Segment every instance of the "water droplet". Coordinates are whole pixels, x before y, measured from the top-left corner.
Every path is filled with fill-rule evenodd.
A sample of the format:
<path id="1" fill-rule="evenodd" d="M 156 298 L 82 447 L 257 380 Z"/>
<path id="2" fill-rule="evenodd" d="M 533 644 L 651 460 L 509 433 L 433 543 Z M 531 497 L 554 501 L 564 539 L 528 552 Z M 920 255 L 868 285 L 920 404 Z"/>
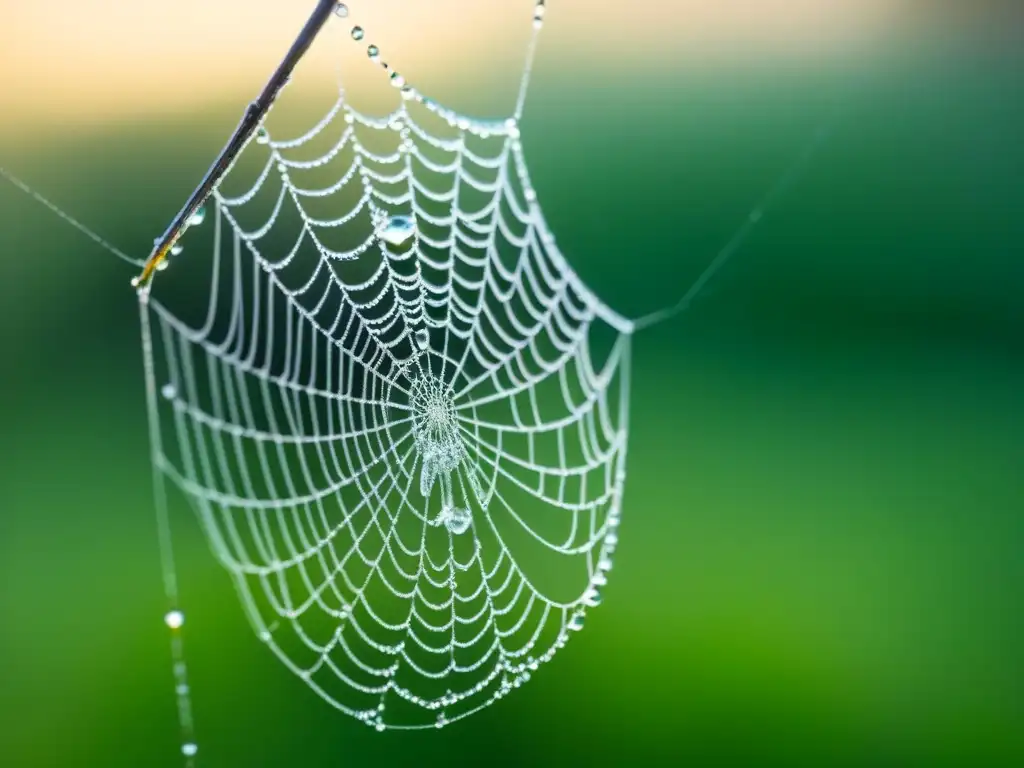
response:
<path id="1" fill-rule="evenodd" d="M 268 144 L 270 140 L 269 135 L 265 127 L 261 125 L 257 131 L 256 138 L 256 142 L 264 145 Z"/>
<path id="2" fill-rule="evenodd" d="M 374 44 L 368 45 L 367 51 L 368 57 L 373 61 L 378 61 L 380 56 L 380 51 L 378 46 Z"/>
<path id="3" fill-rule="evenodd" d="M 176 694 L 180 696 L 186 696 L 189 692 L 189 686 L 186 684 L 178 684 L 175 688 Z"/>
<path id="4" fill-rule="evenodd" d="M 421 350 L 426 350 L 429 346 L 430 339 L 429 336 L 429 331 L 425 328 L 420 328 L 415 331 L 414 337 L 416 346 Z"/>
<path id="5" fill-rule="evenodd" d="M 597 586 L 605 586 L 608 582 L 607 577 L 604 571 L 599 570 L 594 573 L 592 580 L 591 578 L 591 583 Z"/>
<path id="6" fill-rule="evenodd" d="M 206 218 L 206 206 L 202 205 L 193 213 L 188 222 L 189 226 L 198 226 L 203 224 Z"/>
<path id="7" fill-rule="evenodd" d="M 406 85 L 401 88 L 401 94 L 404 100 L 408 100 L 412 99 L 415 94 L 415 92 L 410 86 Z"/>
<path id="8" fill-rule="evenodd" d="M 443 712 L 438 715 L 436 723 L 436 727 L 440 729 L 444 727 L 447 722 L 447 720 Z"/>
<path id="9" fill-rule="evenodd" d="M 363 28 L 359 26 L 354 26 L 351 31 L 351 36 L 354 40 L 358 41 L 362 40 L 364 36 L 364 32 Z"/>
<path id="10" fill-rule="evenodd" d="M 468 509 L 453 507 L 449 507 L 442 510 L 441 516 L 445 526 L 452 535 L 460 535 L 464 533 L 469 529 L 472 519 L 471 514 Z"/>
<path id="11" fill-rule="evenodd" d="M 384 731 L 386 727 L 384 722 L 380 720 L 378 720 L 375 725 L 375 729 L 379 732 L 383 732 Z"/>
<path id="12" fill-rule="evenodd" d="M 169 266 L 169 261 L 166 257 L 157 263 L 155 267 L 156 271 L 162 271 L 166 270 Z"/>
<path id="13" fill-rule="evenodd" d="M 172 256 L 176 256 L 183 252 L 183 246 L 179 243 L 175 242 L 170 248 L 168 253 Z"/>
<path id="14" fill-rule="evenodd" d="M 583 629 L 584 623 L 584 614 L 580 612 L 574 614 L 570 619 L 567 625 L 567 628 L 572 631 L 579 631 Z"/>
<path id="15" fill-rule="evenodd" d="M 456 122 L 457 126 L 460 130 L 468 130 L 470 126 L 470 122 L 468 118 L 462 117 L 463 118 L 458 118 Z"/>
<path id="16" fill-rule="evenodd" d="M 467 468 L 466 474 L 471 489 L 482 509 L 486 510 L 488 505 L 488 499 L 483 489 L 481 482 L 475 469 L 471 466 Z"/>
<path id="17" fill-rule="evenodd" d="M 192 742 L 187 742 L 182 745 L 182 753 L 184 756 L 191 757 L 197 755 L 198 748 L 196 744 Z"/>
<path id="18" fill-rule="evenodd" d="M 535 6 L 533 23 L 534 23 L 535 28 L 541 28 L 546 10 L 546 8 L 544 0 L 538 0 Z"/>
<path id="19" fill-rule="evenodd" d="M 510 118 L 505 121 L 506 134 L 511 138 L 515 139 L 519 138 L 521 134 L 517 122 L 515 118 Z"/>
<path id="20" fill-rule="evenodd" d="M 169 400 L 174 398 L 176 396 L 177 392 L 176 386 L 172 383 L 166 383 L 161 389 L 161 394 L 164 398 Z"/>
<path id="21" fill-rule="evenodd" d="M 173 630 L 177 630 L 183 626 L 185 619 L 183 612 L 179 610 L 172 610 L 165 615 L 164 620 L 166 625 Z"/>
<path id="22" fill-rule="evenodd" d="M 531 187 L 529 187 L 524 190 L 524 197 L 526 201 L 531 203 L 536 201 L 537 197 L 535 190 Z"/>
<path id="23" fill-rule="evenodd" d="M 390 80 L 393 87 L 400 88 L 405 86 L 405 79 L 400 73 L 396 72 L 392 72 L 390 76 Z"/>
<path id="24" fill-rule="evenodd" d="M 583 600 L 588 606 L 595 607 L 600 605 L 602 599 L 599 591 L 595 588 L 590 588 L 583 594 Z"/>
<path id="25" fill-rule="evenodd" d="M 348 17 L 349 13 L 349 9 L 345 3 L 338 3 L 335 8 L 335 15 L 340 18 L 344 18 Z"/>
<path id="26" fill-rule="evenodd" d="M 415 222 L 412 217 L 400 215 L 389 217 L 378 226 L 377 233 L 381 239 L 393 245 L 401 245 L 411 238 L 415 234 L 416 230 Z"/>
<path id="27" fill-rule="evenodd" d="M 420 494 L 426 498 L 430 495 L 437 473 L 436 463 L 433 456 L 428 452 L 423 458 L 420 481 Z"/>
<path id="28" fill-rule="evenodd" d="M 344 119 L 346 123 L 350 125 L 353 124 L 355 119 L 353 114 L 351 113 L 346 113 Z"/>
<path id="29" fill-rule="evenodd" d="M 602 556 L 598 563 L 598 568 L 602 571 L 606 572 L 611 570 L 613 566 L 612 559 L 607 556 Z"/>

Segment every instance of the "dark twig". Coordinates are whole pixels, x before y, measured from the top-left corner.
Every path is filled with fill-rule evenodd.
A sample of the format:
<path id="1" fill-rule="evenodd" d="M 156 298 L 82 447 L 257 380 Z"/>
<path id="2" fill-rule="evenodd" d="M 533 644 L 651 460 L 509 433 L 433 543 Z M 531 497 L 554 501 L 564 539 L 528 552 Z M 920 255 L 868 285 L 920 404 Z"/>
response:
<path id="1" fill-rule="evenodd" d="M 326 23 L 337 4 L 336 0 L 318 0 L 317 6 L 287 53 L 255 101 L 249 104 L 237 128 L 198 186 L 162 236 L 157 242 L 140 275 L 133 280 L 133 285 L 139 288 L 147 286 L 159 264 L 166 259 L 170 250 L 188 226 L 188 222 L 207 199 L 227 172 L 259 126 L 281 91 L 288 82 L 295 67 L 305 54 Z"/>

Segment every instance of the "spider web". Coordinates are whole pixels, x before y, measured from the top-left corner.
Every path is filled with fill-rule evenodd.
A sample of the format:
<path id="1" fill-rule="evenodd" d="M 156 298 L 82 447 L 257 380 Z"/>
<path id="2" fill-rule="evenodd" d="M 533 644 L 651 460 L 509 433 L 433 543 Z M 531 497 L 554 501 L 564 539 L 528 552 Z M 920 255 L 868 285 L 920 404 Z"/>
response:
<path id="1" fill-rule="evenodd" d="M 341 90 L 322 118 L 301 136 L 280 138 L 263 127 L 214 194 L 209 209 L 210 253 L 179 260 L 140 299 L 158 497 L 166 478 L 193 503 L 217 560 L 230 572 L 255 633 L 277 657 L 328 703 L 378 729 L 439 727 L 480 710 L 523 683 L 582 627 L 586 613 L 600 603 L 618 541 L 628 433 L 628 375 L 632 324 L 602 303 L 570 268 L 544 219 L 523 156 L 518 123 L 530 65 L 526 67 L 515 113 L 508 120 L 482 121 L 448 111 L 390 73 L 403 98 L 392 113 L 377 117 L 356 110 Z M 191 729 L 187 698 L 181 698 L 184 727 Z M 180 690 L 186 690 L 182 660 L 176 668 Z M 537 6 L 530 62 L 543 4 Z"/>

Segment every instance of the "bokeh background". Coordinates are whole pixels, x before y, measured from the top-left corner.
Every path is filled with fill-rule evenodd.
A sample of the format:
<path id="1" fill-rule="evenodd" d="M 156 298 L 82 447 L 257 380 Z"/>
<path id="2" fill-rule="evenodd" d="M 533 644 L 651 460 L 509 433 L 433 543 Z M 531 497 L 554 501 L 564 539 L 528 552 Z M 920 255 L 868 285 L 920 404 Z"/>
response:
<path id="1" fill-rule="evenodd" d="M 684 292 L 839 105 L 829 139 L 687 313 L 636 338 L 630 461 L 621 546 L 604 604 L 573 643 L 526 686 L 483 713 L 437 733 L 379 734 L 328 709 L 251 635 L 226 574 L 220 572 L 184 504 L 173 519 L 202 766 L 552 765 L 1024 766 L 1024 342 L 1024 19 L 1013 3 L 874 0 L 561 0 L 551 3 L 522 132 L 539 197 L 570 261 L 610 304 L 634 316 L 670 303 Z M 175 766 L 180 760 L 152 503 L 137 312 L 130 270 L 0 179 L 0 763 L 12 766 Z M 60 5 L 2 0 L 0 4 L 0 162 L 124 249 L 142 257 L 192 188 L 313 4 L 280 0 L 92 0 Z M 361 23 L 421 89 L 465 112 L 501 115 L 511 103 L 529 26 L 530 0 L 353 0 L 351 23 Z M 301 72 L 305 83 L 333 77 L 332 59 L 351 46 L 343 29 L 325 39 Z M 352 89 L 372 101 L 381 88 L 380 72 L 358 55 L 344 73 Z"/>

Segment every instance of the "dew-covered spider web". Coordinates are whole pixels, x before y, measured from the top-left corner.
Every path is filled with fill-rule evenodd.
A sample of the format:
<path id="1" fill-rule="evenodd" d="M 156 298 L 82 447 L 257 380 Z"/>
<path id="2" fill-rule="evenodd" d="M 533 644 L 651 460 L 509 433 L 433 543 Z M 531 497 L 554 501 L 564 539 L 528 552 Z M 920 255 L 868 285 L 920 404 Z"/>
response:
<path id="1" fill-rule="evenodd" d="M 506 117 L 481 121 L 443 107 L 406 82 L 359 25 L 334 19 L 382 71 L 401 98 L 384 114 L 358 110 L 340 86 L 303 130 L 277 130 L 279 105 L 188 225 L 184 257 L 176 247 L 165 271 L 138 290 L 159 529 L 183 752 L 190 766 L 197 751 L 181 631 L 185 623 L 170 540 L 167 489 L 176 488 L 194 507 L 214 554 L 231 576 L 257 638 L 327 703 L 379 730 L 440 727 L 480 710 L 522 684 L 583 628 L 588 613 L 601 603 L 618 543 L 626 468 L 631 340 L 635 332 L 684 311 L 826 140 L 833 113 L 676 305 L 636 319 L 624 318 L 589 290 L 556 244 L 529 178 L 519 127 L 546 3 L 532 3 L 533 23 L 515 105 Z M 2 175 L 113 254 L 140 265 L 2 168 Z M 348 19 L 348 7 L 337 3 L 334 16 Z"/>
<path id="2" fill-rule="evenodd" d="M 278 136 L 268 120 L 191 227 L 210 231 L 211 253 L 176 256 L 141 299 L 156 470 L 193 503 L 218 560 L 230 572 L 257 637 L 330 705 L 379 729 L 440 727 L 481 709 L 523 683 L 584 625 L 587 612 L 600 603 L 616 550 L 625 472 L 631 322 L 607 308 L 580 280 L 556 245 L 531 185 L 519 138 L 518 107 L 508 119 L 483 121 L 458 115 L 429 100 L 384 64 L 402 96 L 391 114 L 371 117 L 349 103 L 342 89 L 320 120 L 299 136 Z M 535 8 L 534 47 L 545 7 Z M 179 273 L 189 285 L 187 297 L 175 289 Z"/>

